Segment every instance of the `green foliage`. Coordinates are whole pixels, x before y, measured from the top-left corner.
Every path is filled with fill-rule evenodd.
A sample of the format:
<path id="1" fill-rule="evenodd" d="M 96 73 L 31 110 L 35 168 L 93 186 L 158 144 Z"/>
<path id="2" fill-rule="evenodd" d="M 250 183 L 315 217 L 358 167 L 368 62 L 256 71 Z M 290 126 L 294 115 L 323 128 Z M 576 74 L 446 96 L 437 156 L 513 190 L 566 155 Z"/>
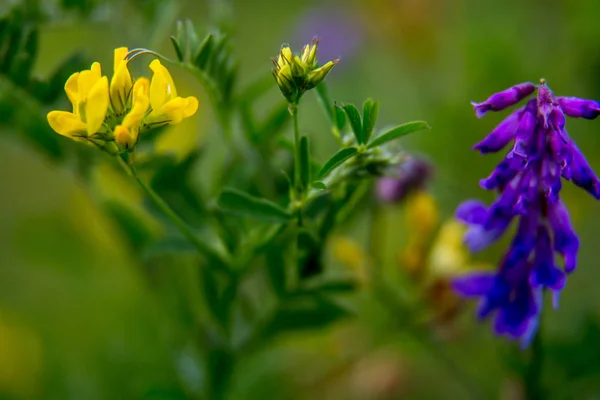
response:
<path id="1" fill-rule="evenodd" d="M 268 221 L 283 222 L 287 221 L 292 218 L 292 215 L 276 204 L 264 198 L 258 198 L 232 188 L 226 188 L 221 193 L 217 202 L 220 208 L 228 212 Z"/>

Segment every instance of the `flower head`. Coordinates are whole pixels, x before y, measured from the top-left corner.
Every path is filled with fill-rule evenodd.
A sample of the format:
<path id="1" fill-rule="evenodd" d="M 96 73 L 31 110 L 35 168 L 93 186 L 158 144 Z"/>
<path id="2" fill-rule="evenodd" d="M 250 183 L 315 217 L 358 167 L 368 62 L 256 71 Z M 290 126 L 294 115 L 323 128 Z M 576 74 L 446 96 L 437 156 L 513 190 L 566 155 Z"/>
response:
<path id="1" fill-rule="evenodd" d="M 51 127 L 58 133 L 65 136 L 73 138 L 91 136 L 98 132 L 102 126 L 109 106 L 108 85 L 107 77 L 101 75 L 101 67 L 99 63 L 93 63 L 90 69 L 75 73 L 68 79 L 65 85 L 65 91 L 73 107 L 73 112 L 57 111 L 53 111 L 48 114 L 48 120 Z"/>
<path id="2" fill-rule="evenodd" d="M 198 100 L 192 96 L 185 98 L 179 97 L 170 74 L 158 59 L 151 62 L 150 67 L 154 74 L 151 82 L 145 77 L 133 79 L 128 69 L 128 48 L 122 47 L 114 50 L 114 72 L 109 84 L 108 78 L 101 75 L 101 67 L 99 63 L 93 63 L 90 69 L 75 73 L 66 82 L 65 91 L 73 107 L 73 112 L 59 111 L 51 111 L 47 116 L 50 126 L 58 133 L 77 140 L 95 144 L 114 153 L 133 150 L 138 140 L 140 133 L 161 125 L 178 123 L 195 113 L 198 107 Z"/>
<path id="3" fill-rule="evenodd" d="M 304 92 L 317 86 L 338 62 L 339 60 L 330 61 L 318 68 L 317 55 L 318 40 L 316 38 L 309 44 L 305 45 L 300 56 L 293 54 L 289 46 L 285 45 L 281 48 L 279 56 L 273 59 L 274 68 L 273 73 L 275 79 L 282 93 L 290 103 L 297 103 Z"/>
<path id="4" fill-rule="evenodd" d="M 557 307 L 559 293 L 566 283 L 566 275 L 575 269 L 579 242 L 570 222 L 567 209 L 560 199 L 563 178 L 586 190 L 596 198 L 600 199 L 600 182 L 578 148 L 569 137 L 565 128 L 565 116 L 592 119 L 600 115 L 599 102 L 570 97 L 556 97 L 543 79 L 540 84 L 523 83 L 493 95 L 482 103 L 473 103 L 477 116 L 481 117 L 489 111 L 500 111 L 519 102 L 536 91 L 537 96 L 512 113 L 474 148 L 482 153 L 496 152 L 513 143 L 504 159 L 489 176 L 480 182 L 483 189 L 498 191 L 499 196 L 490 206 L 475 200 L 469 200 L 460 205 L 456 212 L 457 217 L 470 226 L 463 239 L 473 252 L 484 249 L 501 237 L 514 219 L 518 221 L 517 232 L 497 271 L 471 274 L 454 280 L 454 288 L 463 296 L 481 298 L 478 316 L 483 319 L 495 312 L 494 330 L 499 334 L 506 334 L 527 344 L 536 331 L 542 304 L 542 289 L 554 291 L 554 306 Z M 555 258 L 556 252 L 564 259 L 562 269 Z"/>

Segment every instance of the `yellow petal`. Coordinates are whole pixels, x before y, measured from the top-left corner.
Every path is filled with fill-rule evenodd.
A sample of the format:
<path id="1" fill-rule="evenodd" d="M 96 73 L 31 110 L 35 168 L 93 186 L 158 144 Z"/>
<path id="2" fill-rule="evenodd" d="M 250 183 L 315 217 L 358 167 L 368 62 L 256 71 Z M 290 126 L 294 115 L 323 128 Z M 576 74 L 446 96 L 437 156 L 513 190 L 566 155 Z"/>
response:
<path id="1" fill-rule="evenodd" d="M 49 124 L 54 131 L 61 135 L 69 137 L 76 133 L 85 134 L 86 130 L 86 124 L 75 114 L 63 111 L 52 111 L 48 113 L 47 118 Z"/>
<path id="2" fill-rule="evenodd" d="M 78 76 L 77 83 L 80 99 L 84 100 L 93 86 L 100 80 L 101 74 L 100 64 L 96 62 L 92 64 L 91 69 L 81 71 Z"/>
<path id="3" fill-rule="evenodd" d="M 285 46 L 287 47 L 282 48 L 278 59 L 278 67 L 282 69 L 285 65 L 289 65 L 291 62 L 293 58 L 293 54 L 290 48 L 290 47 Z"/>
<path id="4" fill-rule="evenodd" d="M 114 131 L 115 139 L 116 143 L 127 148 L 133 147 L 135 143 L 135 139 L 127 128 L 119 124 Z"/>
<path id="5" fill-rule="evenodd" d="M 130 129 L 138 128 L 149 107 L 148 88 L 149 84 L 147 78 L 141 78 L 136 81 L 133 90 L 133 104 L 131 109 L 124 119 L 122 125 Z"/>
<path id="6" fill-rule="evenodd" d="M 150 68 L 153 72 L 153 76 L 150 85 L 150 102 L 154 110 L 158 110 L 168 101 L 177 97 L 177 94 L 175 86 L 171 76 L 167 69 L 162 65 L 157 58 L 150 63 Z"/>
<path id="7" fill-rule="evenodd" d="M 110 87 L 110 96 L 116 113 L 121 113 L 129 106 L 129 98 L 132 87 L 132 81 L 130 73 L 127 67 L 127 62 L 121 62 L 118 66 L 111 80 Z"/>
<path id="8" fill-rule="evenodd" d="M 106 115 L 109 102 L 108 81 L 107 77 L 104 76 L 92 87 L 88 95 L 85 105 L 85 112 L 88 136 L 91 136 L 99 130 L 103 123 Z"/>
<path id="9" fill-rule="evenodd" d="M 76 72 L 69 77 L 65 84 L 65 91 L 69 99 L 73 106 L 74 110 L 78 109 L 78 104 L 80 99 L 79 95 L 78 84 L 78 78 L 80 73 Z"/>
<path id="10" fill-rule="evenodd" d="M 124 59 L 126 55 L 128 52 L 128 48 L 126 47 L 119 47 L 121 48 L 116 48 L 114 51 L 114 59 L 113 70 L 113 74 L 116 74 L 117 71 L 119 66 Z"/>
<path id="11" fill-rule="evenodd" d="M 167 102 L 160 110 L 157 114 L 163 117 L 162 119 L 171 124 L 178 124 L 182 119 L 187 118 L 195 113 L 198 107 L 198 101 L 195 97 L 191 96 L 186 98 L 178 97 Z"/>

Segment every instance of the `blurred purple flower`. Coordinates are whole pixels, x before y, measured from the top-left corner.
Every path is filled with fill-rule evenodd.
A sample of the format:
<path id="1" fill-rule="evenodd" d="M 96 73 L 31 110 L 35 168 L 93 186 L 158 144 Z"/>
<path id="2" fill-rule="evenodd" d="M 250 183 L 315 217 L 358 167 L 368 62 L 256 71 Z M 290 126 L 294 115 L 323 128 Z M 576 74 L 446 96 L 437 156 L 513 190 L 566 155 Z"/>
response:
<path id="1" fill-rule="evenodd" d="M 318 58 L 322 60 L 330 60 L 340 58 L 344 61 L 349 59 L 354 55 L 361 46 L 364 41 L 364 32 L 361 28 L 361 24 L 356 15 L 349 12 L 340 7 L 331 8 L 327 7 L 319 7 L 311 9 L 300 17 L 297 30 L 294 36 L 299 44 L 303 44 L 308 42 L 315 36 L 319 38 Z"/>
<path id="2" fill-rule="evenodd" d="M 399 202 L 403 200 L 410 194 L 423 187 L 431 177 L 433 173 L 433 167 L 430 163 L 423 159 L 417 158 L 410 158 L 399 165 L 393 176 L 388 176 L 380 178 L 377 182 L 377 194 L 380 200 L 384 202 Z"/>
<path id="3" fill-rule="evenodd" d="M 478 317 L 483 319 L 495 312 L 494 329 L 499 336 L 505 334 L 527 345 L 536 332 L 542 304 L 542 290 L 546 288 L 554 291 L 554 307 L 557 307 L 559 293 L 566 283 L 566 275 L 576 268 L 579 240 L 571 225 L 567 209 L 559 197 L 562 184 L 561 177 L 574 183 L 600 200 L 600 182 L 580 151 L 569 137 L 565 128 L 565 114 L 571 117 L 593 119 L 600 115 L 599 102 L 569 97 L 556 97 L 542 79 L 540 84 L 523 83 L 493 95 L 483 103 L 473 103 L 477 116 L 481 117 L 489 111 L 500 111 L 524 99 L 537 90 L 537 96 L 511 114 L 474 148 L 482 153 L 497 152 L 513 141 L 513 147 L 489 177 L 480 182 L 481 188 L 498 191 L 499 197 L 488 207 L 477 200 L 469 200 L 457 207 L 456 216 L 470 226 L 464 240 L 473 252 L 484 249 L 501 237 L 514 219 L 519 219 L 517 232 L 497 271 L 472 273 L 454 280 L 454 289 L 463 296 L 481 298 Z M 555 260 L 555 251 L 564 258 L 564 267 L 559 269 Z"/>

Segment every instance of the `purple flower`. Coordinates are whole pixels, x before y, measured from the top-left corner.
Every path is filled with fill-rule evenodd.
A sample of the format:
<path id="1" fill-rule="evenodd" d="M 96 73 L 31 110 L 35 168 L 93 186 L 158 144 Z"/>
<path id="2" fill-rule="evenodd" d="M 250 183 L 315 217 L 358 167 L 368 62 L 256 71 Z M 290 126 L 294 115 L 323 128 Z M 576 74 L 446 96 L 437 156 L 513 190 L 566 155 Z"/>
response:
<path id="1" fill-rule="evenodd" d="M 399 165 L 393 176 L 386 176 L 379 179 L 376 186 L 377 195 L 381 201 L 391 203 L 399 202 L 405 199 L 408 195 L 421 188 L 425 185 L 432 175 L 433 171 L 432 165 L 424 159 L 416 158 L 410 158 Z"/>
<path id="2" fill-rule="evenodd" d="M 565 126 L 565 115 L 576 118 L 594 119 L 600 115 L 600 105 L 597 101 L 568 97 L 555 97 L 543 79 L 540 84 L 524 83 L 493 95 L 483 103 L 472 103 L 479 118 L 489 111 L 500 111 L 517 103 L 537 90 L 537 96 L 511 114 L 474 148 L 482 153 L 497 152 L 512 142 L 512 147 L 491 174 L 480 182 L 481 188 L 498 191 L 498 198 L 489 206 L 475 200 L 469 200 L 460 205 L 456 212 L 456 217 L 469 225 L 464 240 L 473 253 L 486 248 L 502 236 L 513 220 L 518 220 L 518 229 L 497 271 L 493 272 L 476 272 L 456 279 L 453 284 L 455 290 L 465 297 L 481 299 L 478 314 L 481 319 L 494 315 L 494 331 L 499 335 L 506 335 L 527 345 L 536 332 L 542 305 L 542 289 L 554 291 L 554 306 L 557 307 L 559 291 L 565 286 L 567 274 L 575 271 L 579 241 L 571 225 L 567 209 L 560 199 L 563 177 L 600 199 L 600 182 L 583 155 L 568 135 Z M 563 266 L 558 265 L 555 253 L 563 258 Z"/>

